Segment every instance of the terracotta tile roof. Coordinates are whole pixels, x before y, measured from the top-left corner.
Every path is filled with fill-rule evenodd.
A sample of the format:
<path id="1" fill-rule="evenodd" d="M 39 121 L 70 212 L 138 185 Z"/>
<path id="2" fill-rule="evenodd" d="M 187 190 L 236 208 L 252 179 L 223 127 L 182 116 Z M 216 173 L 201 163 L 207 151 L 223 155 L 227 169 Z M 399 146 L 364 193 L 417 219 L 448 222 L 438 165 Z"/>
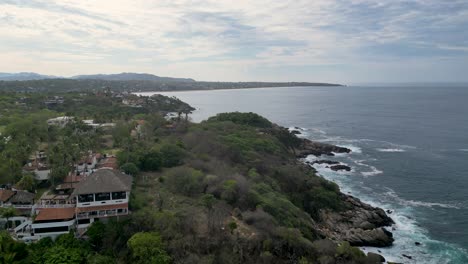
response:
<path id="1" fill-rule="evenodd" d="M 84 177 L 83 175 L 77 175 L 73 174 L 71 175 L 67 175 L 63 182 L 66 183 L 76 183 L 81 181 Z"/>
<path id="2" fill-rule="evenodd" d="M 82 207 L 78 207 L 76 208 L 77 213 L 82 212 L 98 211 L 103 210 L 121 209 L 128 208 L 128 203 L 123 203 L 125 204 L 120 204 L 106 205 L 98 206 Z"/>
<path id="3" fill-rule="evenodd" d="M 36 216 L 35 221 L 55 220 L 68 219 L 74 218 L 75 212 L 75 207 L 71 207 L 69 208 L 45 208 L 40 210 L 38 215 Z"/>
<path id="4" fill-rule="evenodd" d="M 97 166 L 97 168 L 111 168 L 115 170 L 118 169 L 117 158 L 115 157 L 108 157 L 100 162 Z"/>
<path id="5" fill-rule="evenodd" d="M 15 193 L 16 192 L 9 190 L 4 189 L 0 190 L 0 201 L 5 202 L 9 200 Z"/>

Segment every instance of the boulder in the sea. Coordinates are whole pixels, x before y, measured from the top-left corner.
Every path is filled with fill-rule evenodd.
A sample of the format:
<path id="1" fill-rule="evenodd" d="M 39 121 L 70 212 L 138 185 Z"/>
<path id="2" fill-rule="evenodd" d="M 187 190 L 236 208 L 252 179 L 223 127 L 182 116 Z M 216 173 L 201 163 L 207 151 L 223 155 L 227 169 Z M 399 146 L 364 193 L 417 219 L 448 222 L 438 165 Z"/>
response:
<path id="1" fill-rule="evenodd" d="M 323 155 L 334 156 L 334 153 L 350 153 L 351 151 L 350 149 L 333 145 L 319 142 L 312 141 L 307 139 L 301 139 L 302 141 L 296 152 L 298 156 L 298 157 L 303 158 L 309 155 L 319 156 Z"/>
<path id="2" fill-rule="evenodd" d="M 415 242 L 415 245 L 419 246 L 422 245 L 420 242 Z"/>
<path id="3" fill-rule="evenodd" d="M 337 161 L 325 160 L 315 160 L 317 161 L 313 161 L 312 164 L 322 164 L 335 165 L 341 163 Z"/>
<path id="4" fill-rule="evenodd" d="M 296 130 L 291 130 L 290 133 L 296 135 L 298 135 L 302 134 L 300 131 Z"/>
<path id="5" fill-rule="evenodd" d="M 402 256 L 408 259 L 413 259 L 413 257 L 409 255 L 403 254 L 402 255 Z"/>
<path id="6" fill-rule="evenodd" d="M 384 257 L 381 255 L 376 253 L 370 252 L 367 255 L 366 263 L 384 263 L 386 261 Z"/>
<path id="7" fill-rule="evenodd" d="M 348 165 L 339 164 L 338 165 L 334 165 L 330 167 L 331 170 L 336 171 L 340 171 L 344 170 L 345 171 L 351 171 L 351 167 L 347 166 Z"/>

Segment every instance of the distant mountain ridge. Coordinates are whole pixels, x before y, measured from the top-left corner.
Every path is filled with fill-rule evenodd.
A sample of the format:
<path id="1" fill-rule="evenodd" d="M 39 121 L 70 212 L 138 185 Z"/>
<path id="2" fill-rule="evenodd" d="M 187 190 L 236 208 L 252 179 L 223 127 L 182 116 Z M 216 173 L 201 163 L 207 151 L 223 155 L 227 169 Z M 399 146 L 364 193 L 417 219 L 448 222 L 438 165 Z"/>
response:
<path id="1" fill-rule="evenodd" d="M 151 74 L 143 73 L 136 73 L 124 72 L 117 74 L 106 74 L 84 75 L 79 75 L 71 77 L 73 79 L 87 79 L 97 80 L 120 81 L 146 81 L 167 82 L 195 82 L 195 80 L 190 78 L 184 78 L 162 77 Z"/>
<path id="2" fill-rule="evenodd" d="M 49 79 L 53 79 L 62 78 L 56 76 L 37 74 L 39 73 L 27 72 L 20 72 L 18 73 L 0 73 L 0 80 L 5 81 L 19 81 L 36 80 Z"/>
<path id="3" fill-rule="evenodd" d="M 85 75 L 79 75 L 68 78 L 30 73 L 22 72 L 24 73 L 0 73 L 0 91 L 26 91 L 30 92 L 45 91 L 63 92 L 70 91 L 97 91 L 105 88 L 117 91 L 137 92 L 154 91 L 172 91 L 195 90 L 237 89 L 246 88 L 277 87 L 321 86 L 341 86 L 340 84 L 326 83 L 294 82 L 218 82 L 196 81 L 193 79 L 185 78 L 160 77 L 155 75 L 143 73 L 131 73 L 107 74 Z"/>

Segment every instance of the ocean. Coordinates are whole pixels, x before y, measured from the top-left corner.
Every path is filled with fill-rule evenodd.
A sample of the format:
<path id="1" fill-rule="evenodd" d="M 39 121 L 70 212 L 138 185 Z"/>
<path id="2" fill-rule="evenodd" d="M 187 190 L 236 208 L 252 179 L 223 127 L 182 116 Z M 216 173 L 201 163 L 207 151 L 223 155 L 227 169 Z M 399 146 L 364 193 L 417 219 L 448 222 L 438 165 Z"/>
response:
<path id="1" fill-rule="evenodd" d="M 368 203 L 392 211 L 390 215 L 396 223 L 392 231 L 396 240 L 392 247 L 379 249 L 370 247 L 363 250 L 381 253 L 390 261 L 409 263 L 468 263 L 468 86 L 433 85 L 429 86 L 387 86 L 309 87 L 295 87 L 173 92 L 165 92 L 160 94 L 175 96 L 197 108 L 191 117 L 196 123 L 218 113 L 236 111 L 257 113 L 285 127 L 301 127 L 303 137 L 350 148 L 353 153 L 345 155 L 337 155 L 334 159 L 352 167 L 352 172 L 334 172 L 320 165 L 315 165 L 320 175 L 337 183 L 343 192 L 353 195 Z M 401 255 L 410 255 L 412 260 Z M 308 160 L 316 159 L 309 155 Z"/>

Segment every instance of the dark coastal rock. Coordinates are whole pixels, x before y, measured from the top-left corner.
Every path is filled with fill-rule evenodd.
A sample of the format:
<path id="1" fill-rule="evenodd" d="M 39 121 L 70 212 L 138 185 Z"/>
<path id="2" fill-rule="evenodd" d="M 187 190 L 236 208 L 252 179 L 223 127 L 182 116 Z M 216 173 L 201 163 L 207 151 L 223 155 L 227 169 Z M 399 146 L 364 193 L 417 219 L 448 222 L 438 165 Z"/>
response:
<path id="1" fill-rule="evenodd" d="M 422 245 L 420 242 L 415 242 L 415 245 L 419 246 Z"/>
<path id="2" fill-rule="evenodd" d="M 319 142 L 311 141 L 307 139 L 300 139 L 302 140 L 301 145 L 296 151 L 298 157 L 303 158 L 309 156 L 307 155 L 322 156 L 320 155 L 334 156 L 334 153 L 350 153 L 351 151 L 350 149 L 333 145 Z"/>
<path id="3" fill-rule="evenodd" d="M 412 256 L 404 254 L 402 254 L 402 256 L 408 259 L 412 259 Z"/>
<path id="4" fill-rule="evenodd" d="M 349 210 L 341 211 L 321 211 L 321 231 L 326 236 L 338 241 L 347 241 L 354 246 L 363 246 L 384 247 L 392 245 L 394 240 L 391 232 L 388 231 L 383 227 L 392 225 L 394 223 L 392 219 L 386 215 L 384 209 L 373 207 L 367 204 L 363 203 L 358 199 L 348 195 L 342 194 L 342 197 L 348 205 Z"/>
<path id="5" fill-rule="evenodd" d="M 325 160 L 315 160 L 317 161 L 313 161 L 312 164 L 322 164 L 335 165 L 341 163 L 337 161 Z"/>
<path id="6" fill-rule="evenodd" d="M 348 167 L 350 166 L 339 164 L 341 165 L 334 165 L 330 167 L 331 170 L 336 171 L 340 171 L 342 170 L 347 171 L 351 171 L 351 167 Z"/>
<path id="7" fill-rule="evenodd" d="M 386 261 L 384 257 L 381 255 L 376 253 L 370 252 L 367 255 L 367 262 L 365 263 L 384 263 Z"/>
<path id="8" fill-rule="evenodd" d="M 292 134 L 297 135 L 303 134 L 299 131 L 297 130 L 293 130 L 289 132 Z"/>

